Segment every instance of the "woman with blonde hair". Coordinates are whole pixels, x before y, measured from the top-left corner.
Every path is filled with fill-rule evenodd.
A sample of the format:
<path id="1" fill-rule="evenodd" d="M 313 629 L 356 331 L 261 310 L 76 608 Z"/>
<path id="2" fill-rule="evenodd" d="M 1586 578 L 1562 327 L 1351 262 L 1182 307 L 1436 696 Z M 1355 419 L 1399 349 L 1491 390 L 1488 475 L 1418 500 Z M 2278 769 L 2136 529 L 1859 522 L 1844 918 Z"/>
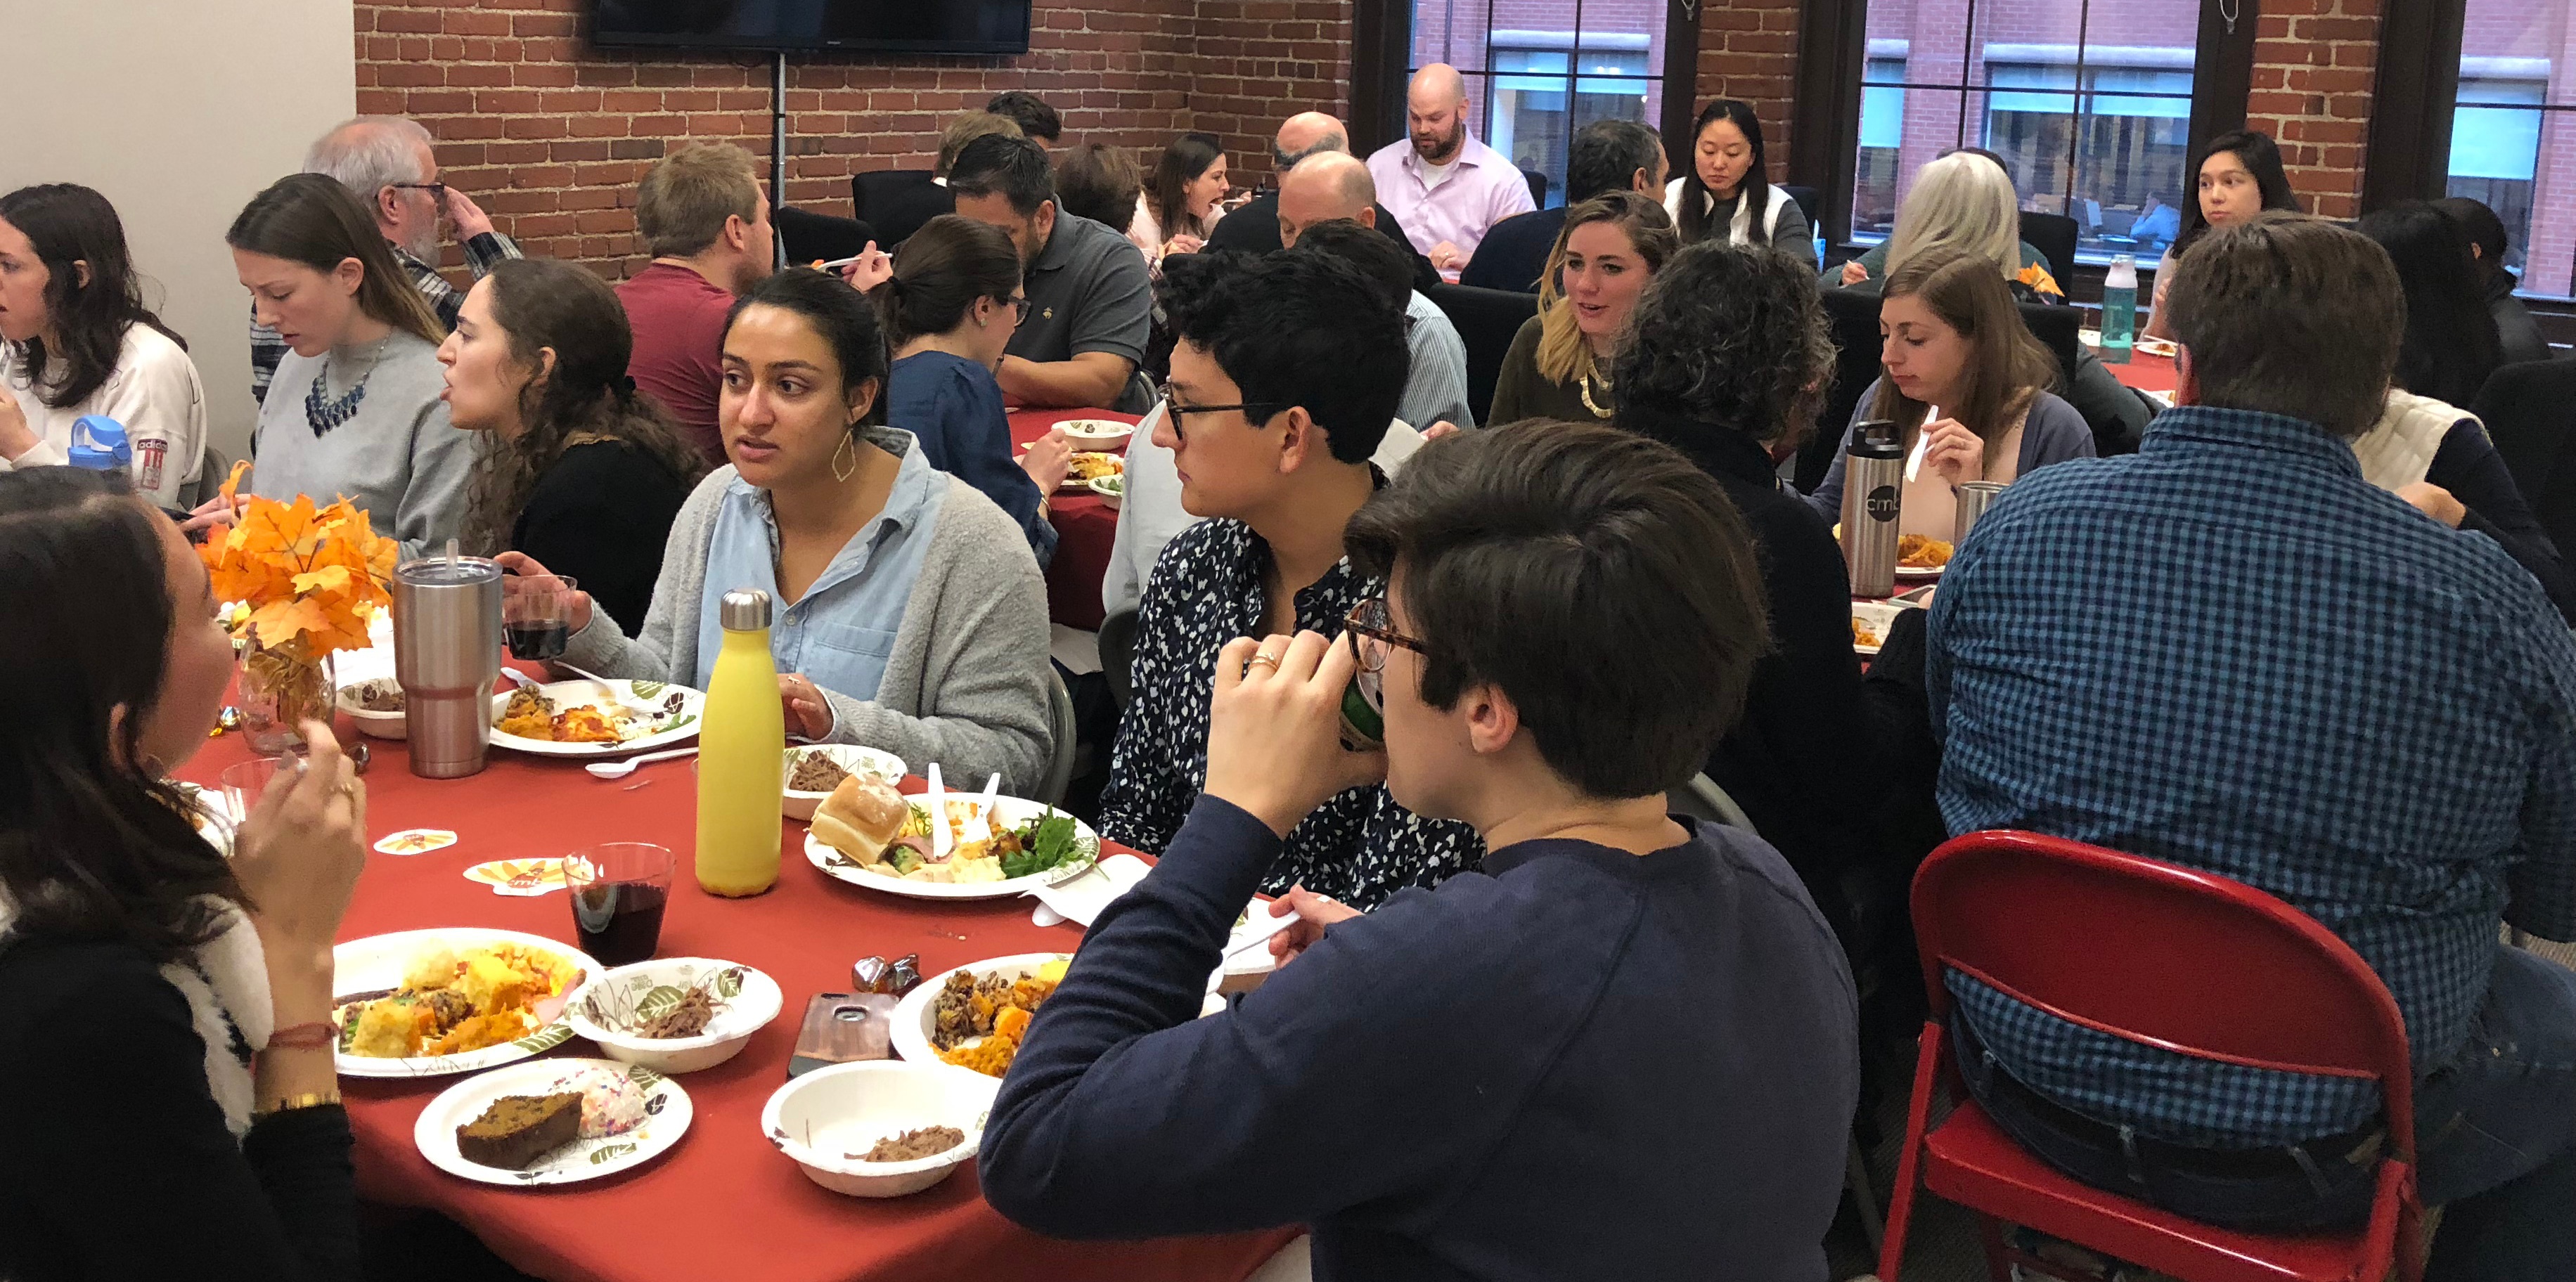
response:
<path id="1" fill-rule="evenodd" d="M 1853 421 L 1891 420 L 1899 424 L 1908 453 L 1899 531 L 1948 540 L 1955 525 L 1955 486 L 1974 481 L 2007 483 L 2043 465 L 2096 454 L 2092 432 L 2074 408 L 2049 390 L 2058 382 L 2058 362 L 2025 326 L 2010 291 L 1989 260 L 1944 246 L 1914 254 L 1889 274 L 1880 313 L 1885 375 L 1864 392 Z M 1830 470 L 1809 501 L 1828 521 L 1839 519 L 1849 442 L 1845 436 Z"/>
<path id="2" fill-rule="evenodd" d="M 1614 413 L 1609 364 L 1638 299 L 1657 270 L 1678 251 L 1679 242 L 1670 218 L 1661 204 L 1636 192 L 1611 190 L 1570 209 L 1540 282 L 1539 313 L 1521 326 L 1502 363 L 1486 421 L 1493 426 L 1531 418 L 1579 422 L 1607 421 Z"/>
<path id="3" fill-rule="evenodd" d="M 1986 155 L 1963 149 L 1924 164 L 1902 206 L 1892 235 L 1885 243 L 1842 268 L 1841 284 L 1852 287 L 1884 275 L 1925 251 L 1947 247 L 1995 264 L 2004 276 L 2028 288 L 2038 301 L 2063 302 L 2064 290 L 2048 271 L 2044 254 L 2019 239 L 2019 208 L 2016 190 L 2002 167 Z"/>

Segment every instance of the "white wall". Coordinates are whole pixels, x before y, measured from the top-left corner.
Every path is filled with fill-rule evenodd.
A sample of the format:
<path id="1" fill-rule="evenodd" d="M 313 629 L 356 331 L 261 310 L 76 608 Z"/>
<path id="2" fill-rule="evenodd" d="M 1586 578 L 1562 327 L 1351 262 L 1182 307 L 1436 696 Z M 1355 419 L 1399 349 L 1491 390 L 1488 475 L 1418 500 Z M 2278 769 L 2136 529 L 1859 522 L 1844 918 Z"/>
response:
<path id="1" fill-rule="evenodd" d="M 38 182 L 75 182 L 101 190 L 119 210 L 150 304 L 187 340 L 206 387 L 213 442 L 232 458 L 244 455 L 256 409 L 249 391 L 246 299 L 222 235 L 248 199 L 278 177 L 296 170 L 310 141 L 355 110 L 352 0 L 0 0 L 0 45 L 8 48 L 7 71 L 0 75 L 0 192 Z"/>

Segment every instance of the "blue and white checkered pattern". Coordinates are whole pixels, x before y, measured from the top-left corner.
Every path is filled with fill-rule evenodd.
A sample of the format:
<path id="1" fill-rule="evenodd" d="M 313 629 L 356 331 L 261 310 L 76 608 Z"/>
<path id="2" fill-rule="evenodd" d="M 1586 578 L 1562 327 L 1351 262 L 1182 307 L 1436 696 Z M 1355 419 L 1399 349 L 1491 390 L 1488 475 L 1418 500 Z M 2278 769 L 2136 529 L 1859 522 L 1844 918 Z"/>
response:
<path id="1" fill-rule="evenodd" d="M 2419 1076 L 2461 1049 L 2484 997 L 2506 903 L 2517 926 L 2552 938 L 2576 935 L 2576 641 L 2532 578 L 2485 536 L 2450 530 L 2364 481 L 2348 446 L 2294 419 L 2188 407 L 2159 417 L 2136 457 L 2065 462 L 2016 483 L 1959 551 L 1932 606 L 1927 676 L 1934 723 L 1946 741 L 1938 797 L 1951 832 L 2024 828 L 2209 870 L 2269 891 L 2325 923 L 2374 967 L 2404 1012 Z M 2022 1083 L 2090 1117 L 2177 1143 L 2229 1149 L 2285 1144 L 2360 1128 L 2379 1106 L 2368 1084 L 2197 1061 L 2066 1024 L 1955 974 L 1948 981 L 1973 1029 Z"/>

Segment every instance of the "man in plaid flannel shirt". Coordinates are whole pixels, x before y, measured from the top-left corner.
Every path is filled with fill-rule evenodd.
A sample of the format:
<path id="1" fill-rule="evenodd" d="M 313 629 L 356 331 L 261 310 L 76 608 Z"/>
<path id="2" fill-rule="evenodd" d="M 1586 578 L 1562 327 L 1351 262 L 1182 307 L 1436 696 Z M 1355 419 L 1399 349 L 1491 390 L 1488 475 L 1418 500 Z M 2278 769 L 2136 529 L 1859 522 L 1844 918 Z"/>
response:
<path id="1" fill-rule="evenodd" d="M 2168 301 L 2184 351 L 2177 408 L 2157 419 L 2136 456 L 2065 464 L 2016 483 L 1958 552 L 1930 611 L 1927 690 L 1944 749 L 1938 796 L 1950 831 L 2035 830 L 2215 872 L 2278 896 L 2331 928 L 2376 970 L 2404 1015 L 2414 1060 L 2419 1182 L 2426 1205 L 2447 1204 L 2430 1278 L 2576 1279 L 2576 973 L 2499 942 L 2499 918 L 2546 938 L 2576 938 L 2576 642 L 2536 582 L 2494 543 L 2438 519 L 2449 497 L 2426 486 L 2398 496 L 2367 484 L 2347 443 L 2378 420 L 2405 322 L 2395 269 L 2371 241 L 2322 221 L 2273 215 L 2208 236 L 2182 259 Z M 2023 1144 L 2077 1178 L 2210 1222 L 2262 1230 L 2354 1222 L 2368 1205 L 2385 1129 L 2376 1084 L 2184 1057 L 2060 1019 L 1954 971 L 1960 1061 L 1972 1093 Z"/>
<path id="2" fill-rule="evenodd" d="M 437 181 L 439 171 L 430 136 L 418 123 L 403 117 L 367 116 L 347 121 L 317 140 L 306 156 L 303 172 L 328 174 L 347 186 L 374 214 L 395 256 L 446 328 L 453 329 L 465 297 L 436 269 L 440 253 L 439 220 L 442 211 L 452 222 L 472 277 L 480 280 L 497 262 L 523 256 L 515 243 L 495 229 L 489 216 L 466 194 Z M 253 319 L 250 329 L 253 394 L 261 401 L 286 347 L 274 332 Z"/>

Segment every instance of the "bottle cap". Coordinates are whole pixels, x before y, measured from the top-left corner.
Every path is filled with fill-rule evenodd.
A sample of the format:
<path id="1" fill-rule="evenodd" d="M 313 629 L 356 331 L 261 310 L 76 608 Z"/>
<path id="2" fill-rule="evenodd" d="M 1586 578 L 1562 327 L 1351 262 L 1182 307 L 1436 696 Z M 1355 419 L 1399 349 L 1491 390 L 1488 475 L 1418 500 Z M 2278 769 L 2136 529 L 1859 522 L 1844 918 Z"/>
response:
<path id="1" fill-rule="evenodd" d="M 1848 452 L 1855 457 L 1903 460 L 1906 453 L 1899 424 L 1891 420 L 1868 420 L 1855 425 L 1849 439 Z"/>
<path id="2" fill-rule="evenodd" d="M 130 464 L 131 453 L 126 430 L 119 422 L 107 416 L 92 414 L 80 416 L 75 422 L 72 443 L 66 452 L 70 465 L 85 470 L 110 471 Z"/>
<path id="3" fill-rule="evenodd" d="M 723 594 L 720 604 L 720 626 L 727 631 L 749 631 L 771 627 L 771 599 L 766 592 L 754 589 L 736 589 Z"/>

